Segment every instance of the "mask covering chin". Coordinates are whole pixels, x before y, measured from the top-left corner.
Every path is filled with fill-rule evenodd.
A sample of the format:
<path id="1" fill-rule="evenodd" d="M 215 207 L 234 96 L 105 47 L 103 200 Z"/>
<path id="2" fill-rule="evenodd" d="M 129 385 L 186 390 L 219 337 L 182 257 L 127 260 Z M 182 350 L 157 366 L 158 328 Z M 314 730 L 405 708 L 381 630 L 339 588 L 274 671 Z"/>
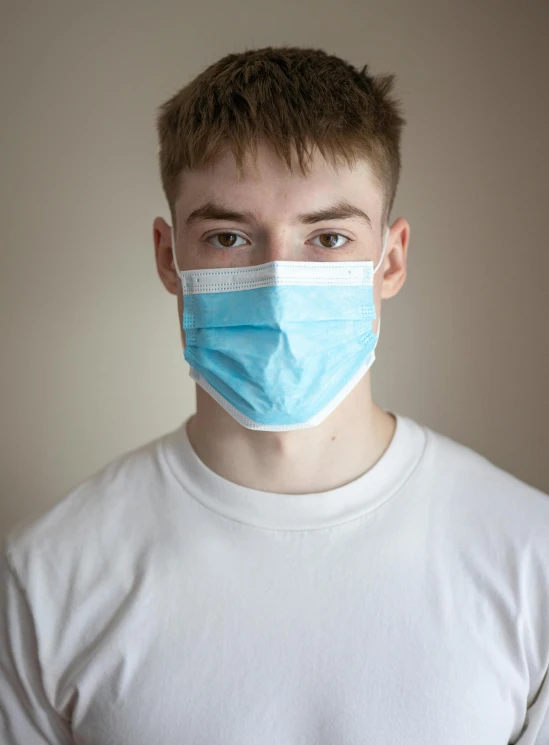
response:
<path id="1" fill-rule="evenodd" d="M 172 228 L 172 247 L 174 263 L 182 284 L 184 309 L 182 323 L 186 338 L 184 357 L 190 366 L 190 376 L 245 428 L 266 431 L 285 431 L 316 426 L 328 417 L 364 376 L 375 360 L 375 349 L 379 335 L 372 332 L 372 323 L 376 318 L 373 294 L 373 277 L 384 260 L 389 232 L 387 227 L 381 256 L 375 268 L 372 261 L 356 262 L 310 262 L 276 261 L 252 267 L 179 271 L 175 255 L 175 238 Z"/>

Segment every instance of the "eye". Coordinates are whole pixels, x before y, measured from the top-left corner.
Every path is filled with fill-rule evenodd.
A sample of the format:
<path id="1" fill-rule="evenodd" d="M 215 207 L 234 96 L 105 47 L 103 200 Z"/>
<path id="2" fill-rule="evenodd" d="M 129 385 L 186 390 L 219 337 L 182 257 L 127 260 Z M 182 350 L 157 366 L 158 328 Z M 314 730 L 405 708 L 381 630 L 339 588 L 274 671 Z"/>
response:
<path id="1" fill-rule="evenodd" d="M 343 239 L 346 241 L 350 241 L 353 240 L 341 234 L 333 233 L 325 233 L 317 236 L 312 240 L 320 239 L 320 246 L 324 248 L 330 248 L 330 249 L 343 247 L 344 243 L 337 243 L 337 239 Z"/>
<path id="2" fill-rule="evenodd" d="M 211 243 L 217 248 L 230 248 L 246 244 L 246 240 L 240 236 L 234 233 L 228 232 L 221 232 L 208 237 L 208 243 L 214 240 L 218 241 L 220 245 L 216 245 L 215 243 Z M 236 239 L 242 241 L 242 243 L 236 243 Z"/>

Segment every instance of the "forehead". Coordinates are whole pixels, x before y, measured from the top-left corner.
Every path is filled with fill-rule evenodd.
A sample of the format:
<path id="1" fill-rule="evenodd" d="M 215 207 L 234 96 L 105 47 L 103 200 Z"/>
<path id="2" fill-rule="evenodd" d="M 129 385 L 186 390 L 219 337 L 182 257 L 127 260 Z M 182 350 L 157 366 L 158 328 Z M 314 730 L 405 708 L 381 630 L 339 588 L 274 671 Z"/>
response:
<path id="1" fill-rule="evenodd" d="M 227 147 L 211 166 L 184 172 L 180 179 L 179 194 L 175 205 L 178 216 L 183 218 L 205 201 L 222 202 L 231 208 L 253 210 L 259 214 L 278 213 L 289 214 L 298 213 L 342 200 L 353 202 L 367 211 L 374 221 L 379 222 L 382 208 L 382 189 L 367 160 L 361 159 L 351 167 L 344 163 L 334 165 L 327 161 L 318 150 L 314 151 L 307 173 L 303 174 L 296 161 L 292 163 L 292 170 L 267 146 L 259 143 L 255 164 L 251 156 L 246 157 L 241 173 L 231 150 Z"/>

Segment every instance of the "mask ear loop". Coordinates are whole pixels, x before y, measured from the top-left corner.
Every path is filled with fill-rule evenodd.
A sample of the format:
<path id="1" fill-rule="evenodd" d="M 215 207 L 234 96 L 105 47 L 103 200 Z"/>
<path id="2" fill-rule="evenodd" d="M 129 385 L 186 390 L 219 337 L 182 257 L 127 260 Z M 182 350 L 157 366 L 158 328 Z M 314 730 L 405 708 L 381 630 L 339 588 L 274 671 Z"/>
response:
<path id="1" fill-rule="evenodd" d="M 374 275 L 375 274 L 381 265 L 384 259 L 386 251 L 390 229 L 387 227 L 381 255 L 379 260 L 373 271 Z"/>
<path id="2" fill-rule="evenodd" d="M 178 278 L 180 278 L 180 271 L 177 262 L 175 250 L 175 235 L 173 225 L 171 228 L 171 238 L 172 254 L 175 267 L 177 271 Z"/>
<path id="3" fill-rule="evenodd" d="M 373 271 L 374 275 L 381 265 L 384 259 L 386 251 L 389 233 L 389 227 L 387 227 L 381 256 L 378 263 Z M 377 346 L 379 340 L 381 324 L 381 316 L 379 316 L 378 321 L 378 326 L 376 336 L 376 341 L 374 347 L 374 351 Z"/>

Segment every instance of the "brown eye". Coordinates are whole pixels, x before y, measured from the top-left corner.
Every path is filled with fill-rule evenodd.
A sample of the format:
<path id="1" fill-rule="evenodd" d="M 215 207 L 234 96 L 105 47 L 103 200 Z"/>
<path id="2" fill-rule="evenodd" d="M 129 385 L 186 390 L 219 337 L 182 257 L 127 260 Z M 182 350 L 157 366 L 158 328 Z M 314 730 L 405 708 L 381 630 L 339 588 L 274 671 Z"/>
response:
<path id="1" fill-rule="evenodd" d="M 231 248 L 237 246 L 245 245 L 246 242 L 244 238 L 234 233 L 226 232 L 222 232 L 211 236 L 207 239 L 215 248 Z M 242 241 L 239 243 L 236 241 Z"/>
<path id="2" fill-rule="evenodd" d="M 229 233 L 221 233 L 216 236 L 223 247 L 232 247 L 236 239 L 236 235 Z"/>
<path id="3" fill-rule="evenodd" d="M 319 236 L 322 246 L 329 248 L 333 248 L 337 243 L 337 235 L 333 234 L 323 234 Z"/>
<path id="4" fill-rule="evenodd" d="M 324 234 L 317 235 L 314 240 L 319 240 L 321 247 L 328 248 L 339 248 L 346 244 L 344 243 L 338 243 L 339 239 L 344 239 L 347 243 L 350 239 L 345 236 L 341 234 L 333 233 L 328 233 Z"/>

